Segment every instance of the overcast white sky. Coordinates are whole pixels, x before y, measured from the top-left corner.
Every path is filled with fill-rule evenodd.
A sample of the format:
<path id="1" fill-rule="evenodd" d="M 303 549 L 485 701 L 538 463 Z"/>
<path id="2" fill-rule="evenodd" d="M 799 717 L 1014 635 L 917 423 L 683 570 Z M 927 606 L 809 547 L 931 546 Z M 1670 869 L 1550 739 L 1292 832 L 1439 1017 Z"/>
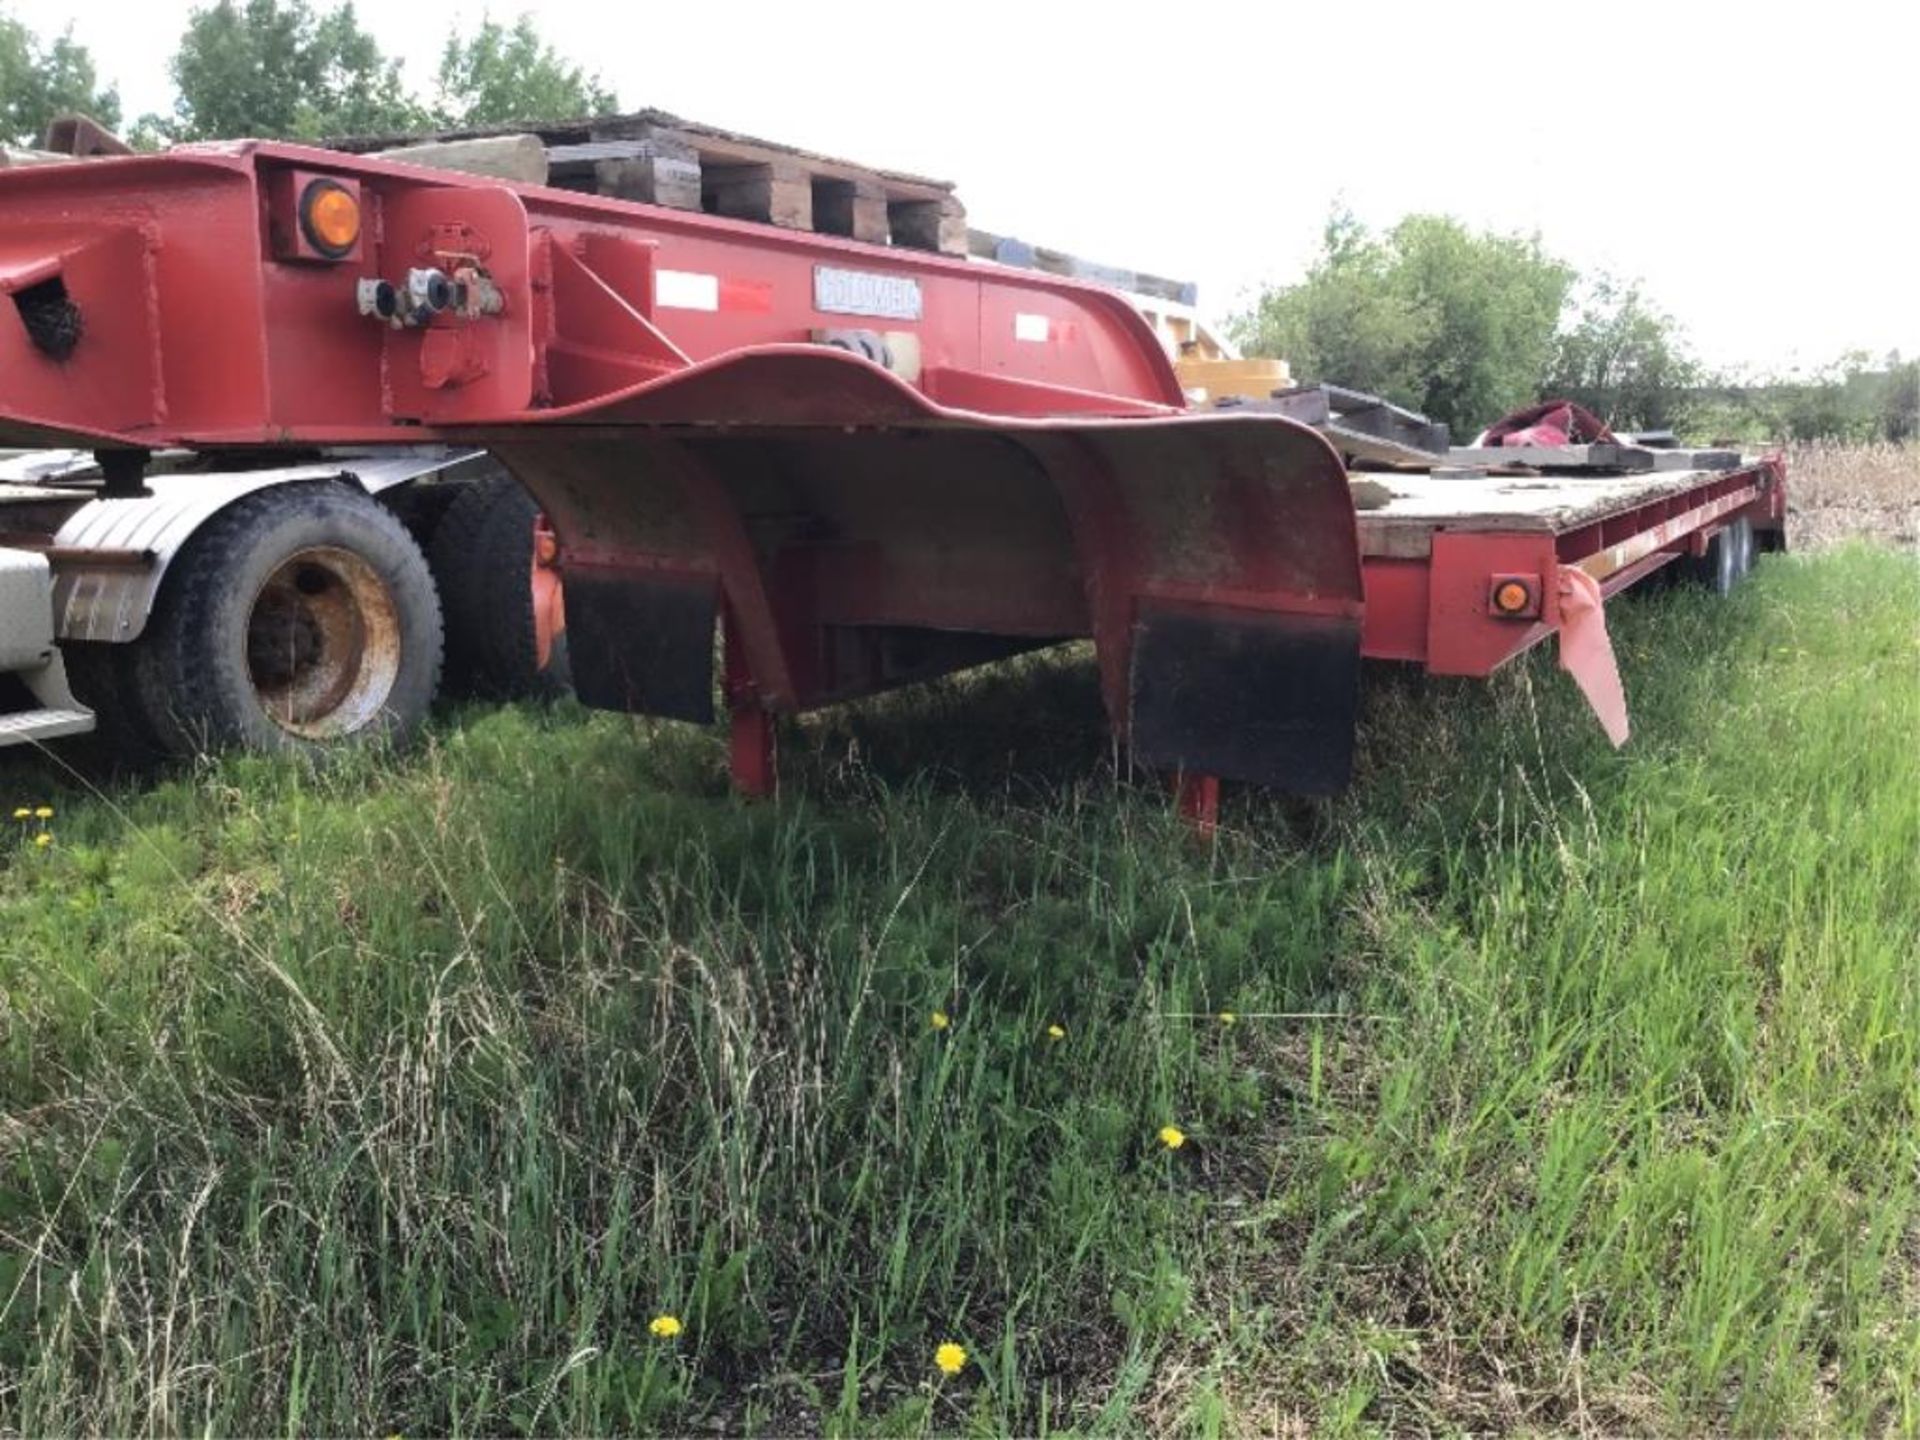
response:
<path id="1" fill-rule="evenodd" d="M 1539 232 L 1550 250 L 1581 266 L 1640 278 L 1713 364 L 1763 368 L 1819 364 L 1850 348 L 1920 352 L 1920 3 L 1627 1 L 1591 10 L 1464 0 L 1450 4 L 1055 4 L 936 6 L 832 0 L 682 5 L 669 0 L 372 2 L 359 5 L 363 21 L 424 87 L 451 26 L 530 10 L 557 47 L 595 68 L 628 108 L 649 107 L 852 159 L 956 180 L 975 225 L 1116 264 L 1199 281 L 1203 310 L 1224 316 L 1258 284 L 1298 277 L 1337 196 L 1373 224 L 1416 210 L 1446 211 L 1478 226 Z M 171 106 L 166 65 L 191 4 L 184 0 L 74 7 L 71 0 L 0 0 L 45 37 L 69 24 L 121 91 L 128 115 Z"/>

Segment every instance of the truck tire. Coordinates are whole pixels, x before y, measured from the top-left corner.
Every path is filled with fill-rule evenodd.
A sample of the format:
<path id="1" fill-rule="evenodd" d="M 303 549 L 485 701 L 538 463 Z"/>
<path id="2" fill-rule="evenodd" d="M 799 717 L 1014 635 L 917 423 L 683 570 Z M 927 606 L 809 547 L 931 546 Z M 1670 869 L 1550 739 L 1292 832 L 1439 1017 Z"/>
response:
<path id="1" fill-rule="evenodd" d="M 1746 520 L 1741 519 L 1723 528 L 1709 539 L 1704 555 L 1681 561 L 1687 579 L 1723 597 L 1730 594 L 1745 573 L 1742 565 L 1743 545 L 1740 531 Z"/>
<path id="2" fill-rule="evenodd" d="M 438 685 L 442 658 L 441 609 L 425 559 L 400 521 L 372 498 L 336 483 L 282 485 L 253 493 L 210 519 L 173 561 L 144 635 L 132 647 L 132 685 L 146 725 L 164 751 L 179 757 L 233 745 L 263 751 L 322 752 L 343 742 L 408 739 L 425 717 Z"/>
<path id="3" fill-rule="evenodd" d="M 429 556 L 445 612 L 449 674 L 462 689 L 495 699 L 556 699 L 572 692 L 564 632 L 555 638 L 546 667 L 539 665 L 531 581 L 537 504 L 510 474 L 497 468 L 466 483 L 438 523 Z"/>
<path id="4" fill-rule="evenodd" d="M 60 646 L 71 691 L 78 701 L 96 714 L 96 730 L 89 738 L 97 750 L 117 763 L 138 767 L 160 756 L 159 745 L 146 720 L 134 680 L 133 662 L 136 646 L 105 642 L 62 641 Z"/>

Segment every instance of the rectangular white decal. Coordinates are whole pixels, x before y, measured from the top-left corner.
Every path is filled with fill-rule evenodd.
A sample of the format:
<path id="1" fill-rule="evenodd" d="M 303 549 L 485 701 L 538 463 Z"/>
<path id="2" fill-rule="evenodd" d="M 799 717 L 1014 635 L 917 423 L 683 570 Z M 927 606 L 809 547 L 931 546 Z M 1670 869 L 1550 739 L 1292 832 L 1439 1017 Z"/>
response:
<path id="1" fill-rule="evenodd" d="M 657 307 L 688 310 L 715 311 L 719 310 L 719 280 L 717 275 L 661 269 L 655 273 L 655 303 Z"/>
<path id="2" fill-rule="evenodd" d="M 1048 318 L 1043 315 L 1017 312 L 1015 316 L 1015 337 L 1017 341 L 1038 342 L 1046 342 L 1051 334 Z"/>
<path id="3" fill-rule="evenodd" d="M 816 311 L 904 320 L 919 320 L 922 316 L 922 300 L 919 282 L 914 277 L 815 266 L 814 307 Z"/>

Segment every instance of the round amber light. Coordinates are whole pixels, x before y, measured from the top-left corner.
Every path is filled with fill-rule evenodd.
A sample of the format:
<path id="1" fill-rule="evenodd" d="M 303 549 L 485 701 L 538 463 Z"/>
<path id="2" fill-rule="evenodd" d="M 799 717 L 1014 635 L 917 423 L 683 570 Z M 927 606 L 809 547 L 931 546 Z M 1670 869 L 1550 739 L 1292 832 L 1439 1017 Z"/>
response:
<path id="1" fill-rule="evenodd" d="M 1515 581 L 1508 581 L 1499 586 L 1495 593 L 1495 606 L 1502 612 L 1511 614 L 1520 612 L 1526 608 L 1530 598 L 1528 590 L 1522 583 Z"/>
<path id="2" fill-rule="evenodd" d="M 301 223 L 307 239 L 315 248 L 331 258 L 339 258 L 352 250 L 359 237 L 361 220 L 358 199 L 344 187 L 330 180 L 316 180 L 309 184 L 303 194 L 301 204 Z"/>

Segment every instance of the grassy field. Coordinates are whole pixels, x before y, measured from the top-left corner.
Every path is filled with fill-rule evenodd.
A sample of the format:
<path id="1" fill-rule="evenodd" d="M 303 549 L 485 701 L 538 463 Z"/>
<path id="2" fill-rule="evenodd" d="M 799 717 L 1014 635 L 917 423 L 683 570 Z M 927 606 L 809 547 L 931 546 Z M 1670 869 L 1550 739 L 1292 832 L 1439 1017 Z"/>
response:
<path id="1" fill-rule="evenodd" d="M 789 738 L 785 798 L 756 806 L 729 797 L 716 736 L 566 710 L 457 713 L 416 754 L 313 774 L 248 759 L 90 797 L 49 760 L 5 760 L 0 800 L 56 813 L 18 820 L 0 875 L 0 1431 L 233 1434 L 663 1431 L 1373 1433 L 1424 1431 L 1920 1434 L 1920 567 L 1897 553 L 1856 548 L 1764 564 L 1731 602 L 1666 592 L 1613 607 L 1637 737 L 1613 753 L 1547 654 L 1486 685 L 1370 673 L 1358 783 L 1337 803 L 1231 796 L 1217 846 L 1193 842 L 1155 786 L 1115 775 L 1086 662 L 1045 659 L 822 719 Z M 968 1352 L 952 1376 L 934 1363 L 944 1342 Z"/>

